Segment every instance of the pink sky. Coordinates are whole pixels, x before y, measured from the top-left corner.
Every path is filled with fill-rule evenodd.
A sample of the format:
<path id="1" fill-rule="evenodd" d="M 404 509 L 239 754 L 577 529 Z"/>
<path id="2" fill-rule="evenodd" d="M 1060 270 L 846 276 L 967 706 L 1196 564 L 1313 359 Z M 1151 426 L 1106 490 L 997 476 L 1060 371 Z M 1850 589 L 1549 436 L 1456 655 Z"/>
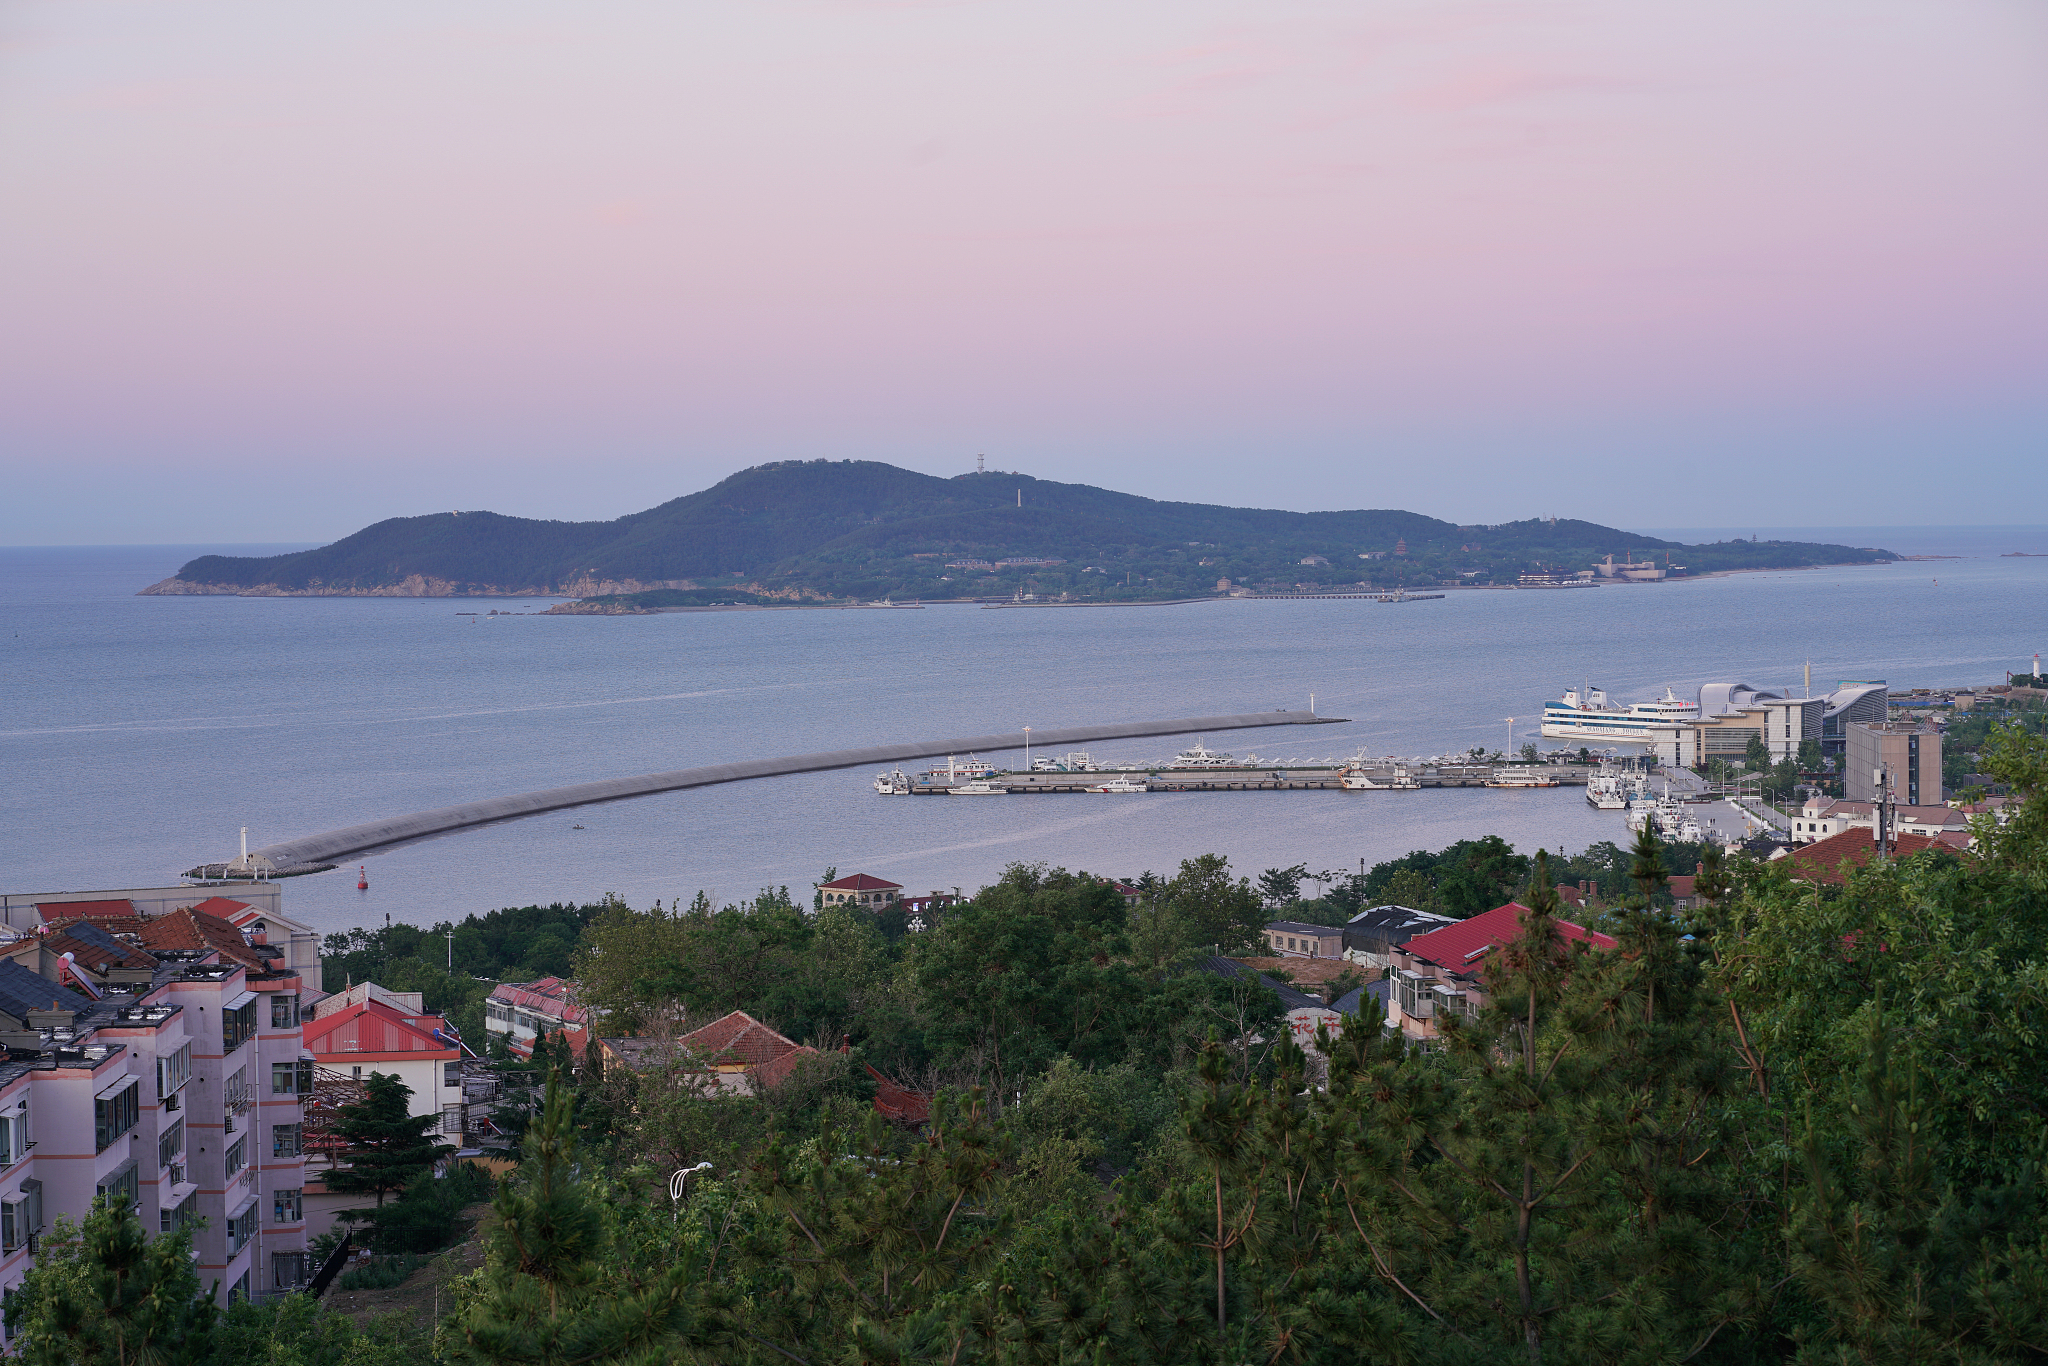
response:
<path id="1" fill-rule="evenodd" d="M 1464 3 L 1081 3 L 377 2 L 319 7 L 205 0 L 29 0 L 0 11 L 0 449 L 14 493 L 0 503 L 0 543 L 328 539 L 382 517 L 458 506 L 575 519 L 634 511 L 767 459 L 851 455 L 955 474 L 985 451 L 992 465 L 1167 497 L 1300 508 L 1396 505 L 1469 523 L 1556 513 L 1632 525 L 2048 521 L 2048 14 L 2033 0 Z M 222 494 L 289 495 L 255 521 Z"/>

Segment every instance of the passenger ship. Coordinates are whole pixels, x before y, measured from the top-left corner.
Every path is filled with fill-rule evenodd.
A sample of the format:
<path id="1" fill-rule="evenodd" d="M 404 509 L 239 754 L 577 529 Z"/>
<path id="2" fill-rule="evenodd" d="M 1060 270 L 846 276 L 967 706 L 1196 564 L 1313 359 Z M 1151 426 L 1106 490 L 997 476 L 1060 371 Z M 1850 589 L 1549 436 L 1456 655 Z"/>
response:
<path id="1" fill-rule="evenodd" d="M 1612 705 L 1604 691 L 1591 688 L 1567 691 L 1561 699 L 1545 703 L 1540 732 L 1545 738 L 1575 740 L 1586 743 L 1623 743 L 1649 745 L 1676 735 L 1680 726 L 1699 717 L 1699 705 L 1676 697 L 1668 686 L 1663 699 L 1633 704 L 1625 708 Z"/>

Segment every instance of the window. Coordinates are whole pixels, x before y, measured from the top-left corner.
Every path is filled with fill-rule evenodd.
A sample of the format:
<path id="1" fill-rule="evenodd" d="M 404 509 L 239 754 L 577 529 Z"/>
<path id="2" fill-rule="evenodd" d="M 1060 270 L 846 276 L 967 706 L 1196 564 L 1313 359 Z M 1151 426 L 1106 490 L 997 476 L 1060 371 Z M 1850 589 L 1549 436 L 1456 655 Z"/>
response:
<path id="1" fill-rule="evenodd" d="M 274 1223 L 286 1224 L 299 1222 L 302 1218 L 301 1188 L 280 1188 L 274 1194 Z"/>
<path id="2" fill-rule="evenodd" d="M 271 1028 L 276 1029 L 288 1029 L 299 1026 L 298 996 L 290 994 L 280 994 L 271 996 Z"/>
<path id="3" fill-rule="evenodd" d="M 193 1224 L 196 1220 L 196 1200 L 188 1196 L 184 1202 L 174 1208 L 162 1208 L 159 1215 L 160 1231 L 167 1233 Z"/>
<path id="4" fill-rule="evenodd" d="M 257 1002 L 252 1000 L 241 1008 L 222 1012 L 223 1026 L 223 1053 L 231 1053 L 255 1035 L 257 1027 Z"/>
<path id="5" fill-rule="evenodd" d="M 24 1110 L 0 1114 L 0 1166 L 11 1165 L 26 1156 L 28 1145 L 26 1130 L 28 1117 Z"/>
<path id="6" fill-rule="evenodd" d="M 224 1088 L 224 1106 L 228 1114 L 232 1115 L 246 1108 L 250 1101 L 247 1070 L 246 1066 L 237 1071 L 228 1078 Z"/>
<path id="7" fill-rule="evenodd" d="M 292 1289 L 303 1285 L 311 1278 L 313 1267 L 310 1255 L 299 1250 L 272 1253 L 273 1289 Z"/>
<path id="8" fill-rule="evenodd" d="M 124 1197 L 131 1208 L 139 1204 L 139 1164 L 131 1158 L 122 1164 L 97 1183 L 97 1192 L 105 1198 L 110 1207 Z"/>
<path id="9" fill-rule="evenodd" d="M 226 1177 L 231 1178 L 247 1166 L 247 1139 L 245 1135 L 238 1138 L 226 1148 L 225 1169 Z"/>
<path id="10" fill-rule="evenodd" d="M 176 1093 L 190 1078 L 191 1043 L 187 1042 L 170 1055 L 158 1058 L 156 1064 L 158 1100 Z"/>
<path id="11" fill-rule="evenodd" d="M 246 1270 L 229 1292 L 228 1301 L 230 1305 L 239 1300 L 248 1300 L 251 1296 L 251 1273 Z"/>
<path id="12" fill-rule="evenodd" d="M 299 1156 L 303 1150 L 302 1125 L 298 1123 L 272 1125 L 272 1136 L 273 1156 L 281 1158 Z"/>
<path id="13" fill-rule="evenodd" d="M 294 1094 L 310 1095 L 314 1089 L 313 1080 L 314 1062 L 309 1059 L 302 1059 L 295 1062 L 281 1062 L 272 1064 L 272 1095 Z"/>
<path id="14" fill-rule="evenodd" d="M 19 1199 L 0 1202 L 0 1251 L 11 1253 L 24 1245 L 31 1230 L 28 1225 L 26 1214 L 26 1202 Z"/>
<path id="15" fill-rule="evenodd" d="M 232 1257 L 248 1244 L 257 1232 L 257 1206 L 253 1200 L 247 1210 L 226 1220 L 227 1240 L 227 1256 Z"/>
<path id="16" fill-rule="evenodd" d="M 444 1086 L 459 1086 L 462 1081 L 462 1067 L 460 1061 L 444 1061 Z"/>
<path id="17" fill-rule="evenodd" d="M 178 1156 L 183 1150 L 185 1142 L 183 1120 L 179 1118 L 163 1131 L 159 1139 L 159 1170 L 166 1170 L 173 1166 Z"/>
<path id="18" fill-rule="evenodd" d="M 96 1151 L 103 1151 L 122 1135 L 134 1128 L 139 1119 L 139 1080 L 120 1091 L 94 1100 Z"/>

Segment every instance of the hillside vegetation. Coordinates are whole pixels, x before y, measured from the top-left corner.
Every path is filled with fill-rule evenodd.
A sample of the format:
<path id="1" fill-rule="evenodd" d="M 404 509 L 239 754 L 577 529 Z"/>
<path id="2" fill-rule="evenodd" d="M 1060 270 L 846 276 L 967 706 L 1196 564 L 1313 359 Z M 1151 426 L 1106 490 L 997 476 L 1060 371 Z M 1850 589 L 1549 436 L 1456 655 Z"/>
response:
<path id="1" fill-rule="evenodd" d="M 610 522 L 558 523 L 469 511 L 390 519 L 315 550 L 270 557 L 200 556 L 149 593 L 236 592 L 299 594 L 560 594 L 637 604 L 632 595 L 659 590 L 644 606 L 731 601 L 1006 595 L 1020 587 L 1048 595 L 1141 599 L 1214 594 L 1220 579 L 1261 591 L 1512 580 L 1535 565 L 1581 569 L 1607 554 L 1645 553 L 1699 571 L 1878 561 L 1893 557 L 1883 550 L 1818 544 L 1734 542 L 1689 547 L 1572 519 L 1533 519 L 1488 527 L 1458 525 L 1402 510 L 1362 510 L 1304 513 L 1171 502 L 997 471 L 942 479 L 871 461 L 775 463 L 741 471 L 709 489 Z M 1064 564 L 993 569 L 948 567 L 951 560 L 1056 559 Z"/>

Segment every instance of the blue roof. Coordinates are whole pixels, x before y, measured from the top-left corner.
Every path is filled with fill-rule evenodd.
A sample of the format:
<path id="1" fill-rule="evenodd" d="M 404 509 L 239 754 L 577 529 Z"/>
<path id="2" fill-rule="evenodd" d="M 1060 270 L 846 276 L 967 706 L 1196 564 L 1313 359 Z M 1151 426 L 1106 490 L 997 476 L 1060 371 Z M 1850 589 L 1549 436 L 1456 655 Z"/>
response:
<path id="1" fill-rule="evenodd" d="M 83 995 L 55 983 L 11 959 L 0 961 L 0 1009 L 25 1023 L 30 1010 L 48 1009 L 54 1004 L 59 1009 L 82 1013 L 90 1009 L 93 1003 Z"/>

